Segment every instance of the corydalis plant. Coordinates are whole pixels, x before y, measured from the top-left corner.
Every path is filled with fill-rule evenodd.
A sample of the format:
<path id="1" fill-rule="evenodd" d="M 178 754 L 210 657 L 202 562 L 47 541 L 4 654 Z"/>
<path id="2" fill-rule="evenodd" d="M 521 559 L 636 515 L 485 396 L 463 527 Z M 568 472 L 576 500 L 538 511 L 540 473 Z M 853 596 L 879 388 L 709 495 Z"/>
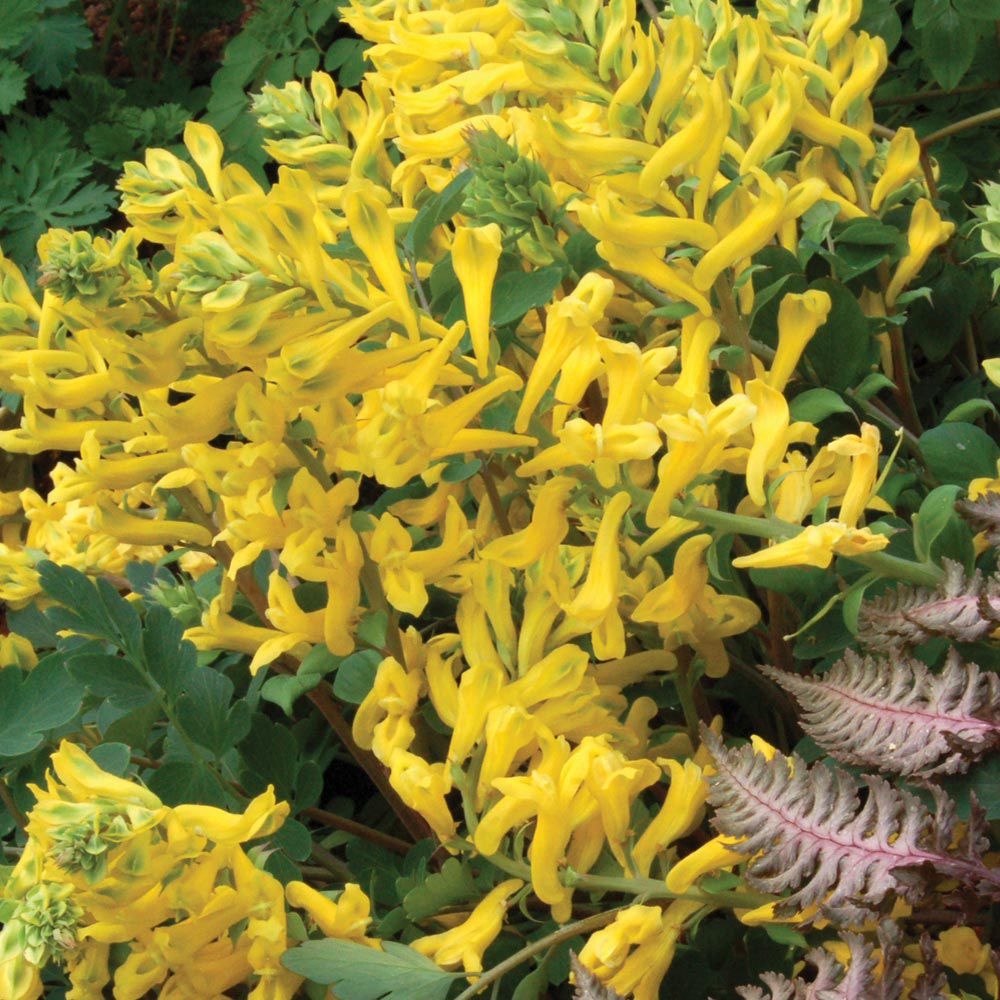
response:
<path id="1" fill-rule="evenodd" d="M 944 558 L 944 578 L 936 589 L 903 586 L 863 604 L 859 612 L 857 639 L 860 644 L 874 651 L 888 651 L 910 648 L 936 637 L 944 637 L 954 641 L 971 642 L 981 640 L 1000 625 L 1000 581 L 996 577 L 984 578 L 980 570 L 968 576 L 959 563 Z"/>
<path id="2" fill-rule="evenodd" d="M 816 904 L 821 916 L 849 926 L 869 918 L 895 895 L 915 904 L 926 896 L 935 875 L 955 879 L 982 895 L 1000 898 L 1000 873 L 985 867 L 979 856 L 986 846 L 982 813 L 974 801 L 968 828 L 957 848 L 950 848 L 957 830 L 954 805 L 940 789 L 933 789 L 937 808 L 933 817 L 917 796 L 873 774 L 861 778 L 867 794 L 862 804 L 854 778 L 841 768 L 819 764 L 811 768 L 795 753 L 789 758 L 776 751 L 770 760 L 749 745 L 729 750 L 715 734 L 703 726 L 702 737 L 714 758 L 716 771 L 709 779 L 709 800 L 717 811 L 713 823 L 721 834 L 740 842 L 734 849 L 752 858 L 744 875 L 749 886 L 775 895 L 792 890 L 775 909 L 786 916 Z"/>
<path id="3" fill-rule="evenodd" d="M 1000 722 L 997 718 L 997 707 L 1000 703 L 1000 679 L 972 664 L 966 664 L 952 651 L 941 674 L 932 674 L 922 662 L 893 653 L 889 658 L 863 658 L 850 650 L 831 670 L 819 677 L 801 677 L 764 665 L 759 669 L 796 698 L 803 713 L 801 725 L 820 747 L 844 763 L 883 770 L 906 776 L 964 772 L 971 761 L 1000 743 Z"/>

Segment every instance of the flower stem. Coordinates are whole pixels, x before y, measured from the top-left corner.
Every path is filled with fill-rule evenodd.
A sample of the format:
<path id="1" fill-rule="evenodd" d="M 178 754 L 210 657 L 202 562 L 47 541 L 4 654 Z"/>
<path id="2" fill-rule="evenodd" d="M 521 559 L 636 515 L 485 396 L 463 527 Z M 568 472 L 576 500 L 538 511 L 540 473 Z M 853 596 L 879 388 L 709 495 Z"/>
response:
<path id="1" fill-rule="evenodd" d="M 621 908 L 612 909 L 560 927 L 555 931 L 531 943 L 484 973 L 470 986 L 457 996 L 454 1000 L 470 1000 L 487 987 L 535 955 L 573 937 L 600 929 L 613 921 Z"/>

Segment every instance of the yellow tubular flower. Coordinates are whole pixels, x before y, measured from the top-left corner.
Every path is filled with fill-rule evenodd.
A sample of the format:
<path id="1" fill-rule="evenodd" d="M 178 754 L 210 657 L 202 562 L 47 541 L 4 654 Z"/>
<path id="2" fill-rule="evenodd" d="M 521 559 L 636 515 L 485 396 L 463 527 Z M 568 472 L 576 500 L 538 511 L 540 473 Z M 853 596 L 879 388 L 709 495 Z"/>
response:
<path id="1" fill-rule="evenodd" d="M 877 211 L 892 194 L 910 180 L 921 176 L 920 155 L 920 145 L 913 128 L 902 127 L 896 131 L 889 144 L 885 166 L 875 186 L 870 199 L 872 210 Z"/>
<path id="2" fill-rule="evenodd" d="M 410 300 L 407 286 L 397 256 L 393 223 L 384 204 L 378 197 L 373 184 L 361 182 L 347 188 L 343 200 L 343 209 L 354 241 L 364 253 L 384 290 L 397 305 L 411 339 L 419 340 L 419 333 Z"/>
<path id="3" fill-rule="evenodd" d="M 681 762 L 668 758 L 662 758 L 657 762 L 669 771 L 670 781 L 668 793 L 658 813 L 650 822 L 634 846 L 632 853 L 637 875 L 641 877 L 648 876 L 653 860 L 675 841 L 689 834 L 700 822 L 703 816 L 708 790 L 701 767 L 691 760 Z"/>
<path id="4" fill-rule="evenodd" d="M 733 838 L 720 835 L 712 839 L 672 866 L 666 877 L 666 887 L 671 893 L 682 894 L 690 890 L 701 876 L 721 869 L 728 870 L 734 866 L 748 860 L 749 856 L 738 852 L 738 846 L 743 842 L 742 838 Z"/>
<path id="5" fill-rule="evenodd" d="M 651 590 L 644 596 L 632 613 L 633 620 L 640 622 L 652 622 L 665 624 L 681 617 L 700 597 L 708 581 L 708 570 L 703 558 L 705 552 L 714 539 L 709 534 L 700 534 L 684 540 L 677 552 L 671 576 L 667 581 Z"/>
<path id="6" fill-rule="evenodd" d="M 564 476 L 557 476 L 548 478 L 538 491 L 533 507 L 531 524 L 520 531 L 496 539 L 486 546 L 480 553 L 482 559 L 495 561 L 510 567 L 523 569 L 538 561 L 545 553 L 554 549 L 565 536 L 569 527 L 565 512 L 567 496 L 577 484 L 577 480 Z"/>
<path id="7" fill-rule="evenodd" d="M 721 123 L 713 120 L 717 109 L 710 95 L 710 85 L 701 73 L 694 77 L 691 105 L 697 109 L 690 121 L 667 139 L 645 163 L 640 174 L 639 191 L 645 198 L 654 198 L 664 181 L 695 160 L 711 140 L 715 130 L 721 127 Z"/>
<path id="8" fill-rule="evenodd" d="M 841 521 L 831 520 L 822 524 L 806 527 L 796 536 L 763 549 L 756 553 L 734 559 L 732 565 L 737 568 L 772 568 L 784 566 L 807 565 L 825 569 L 830 565 L 835 553 L 849 555 L 881 550 L 889 543 L 888 537 L 874 534 L 867 528 L 858 529 L 849 527 Z"/>
<path id="9" fill-rule="evenodd" d="M 504 881 L 491 890 L 476 906 L 467 919 L 455 927 L 441 933 L 420 938 L 413 942 L 411 947 L 423 955 L 430 958 L 443 968 L 452 969 L 461 965 L 467 973 L 478 973 L 482 971 L 482 955 L 501 930 L 509 899 L 524 886 L 524 882 L 517 878 Z"/>
<path id="10" fill-rule="evenodd" d="M 489 325 L 492 287 L 502 249 L 500 227 L 494 223 L 479 227 L 457 226 L 452 247 L 452 260 L 455 273 L 461 284 L 470 336 L 480 378 L 487 376 L 489 357 Z"/>
<path id="11" fill-rule="evenodd" d="M 778 346 L 766 380 L 768 385 L 779 393 L 783 391 L 801 357 L 803 351 L 818 329 L 825 321 L 831 307 L 831 299 L 825 291 L 811 290 L 800 294 L 790 293 L 783 296 L 778 315 Z"/>
<path id="12" fill-rule="evenodd" d="M 744 174 L 753 166 L 759 166 L 781 147 L 790 134 L 795 116 L 804 98 L 804 81 L 799 73 L 790 67 L 785 67 L 777 76 L 772 88 L 772 103 L 765 126 L 756 134 L 747 149 L 739 168 L 739 173 Z"/>
<path id="13" fill-rule="evenodd" d="M 620 570 L 620 545 L 619 534 L 622 521 L 632 502 L 627 492 L 619 492 L 605 506 L 600 525 L 592 548 L 590 564 L 585 582 L 575 596 L 564 608 L 567 615 L 589 625 L 594 625 L 606 614 L 617 597 L 618 581 Z"/>
<path id="14" fill-rule="evenodd" d="M 358 884 L 348 883 L 335 901 L 328 896 L 299 881 L 291 881 L 285 887 L 285 895 L 289 906 L 304 910 L 326 937 L 349 940 L 373 946 L 372 940 L 364 936 L 371 921 L 369 900 Z"/>
<path id="15" fill-rule="evenodd" d="M 851 476 L 841 504 L 839 520 L 853 529 L 860 519 L 870 499 L 878 474 L 878 458 L 881 448 L 880 434 L 874 425 L 863 423 L 860 435 L 849 435 L 838 438 L 828 444 L 827 448 L 831 453 L 851 457 Z"/>
<path id="16" fill-rule="evenodd" d="M 760 193 L 757 202 L 747 217 L 741 220 L 738 226 L 724 237 L 698 261 L 694 271 L 693 283 L 698 290 L 705 291 L 711 288 L 719 274 L 725 269 L 749 257 L 768 243 L 777 231 L 788 192 L 781 182 L 775 183 L 761 168 L 751 167 L 749 171 L 757 181 Z"/>
<path id="17" fill-rule="evenodd" d="M 837 122 L 842 121 L 855 101 L 868 95 L 887 65 L 887 54 L 884 40 L 878 36 L 872 38 L 865 32 L 860 32 L 854 43 L 854 64 L 850 74 L 833 97 L 830 106 L 830 118 Z"/>
<path id="18" fill-rule="evenodd" d="M 954 223 L 943 221 L 929 200 L 921 198 L 914 206 L 907 235 L 908 252 L 899 262 L 885 294 L 886 303 L 890 306 L 894 304 L 899 294 L 919 272 L 935 247 L 945 242 L 952 234 L 955 228 Z"/>
<path id="19" fill-rule="evenodd" d="M 597 337 L 593 325 L 602 318 L 614 292 L 614 282 L 591 271 L 582 278 L 574 292 L 549 308 L 545 332 L 541 347 L 522 392 L 520 405 L 515 420 L 514 429 L 519 435 L 526 430 L 531 416 L 545 392 L 558 375 L 562 366 L 587 337 Z"/>
<path id="20" fill-rule="evenodd" d="M 393 752 L 388 764 L 390 771 L 390 783 L 405 804 L 423 816 L 439 839 L 446 842 L 456 834 L 456 824 L 447 805 L 446 797 L 453 787 L 446 763 L 429 764 L 422 758 L 398 747 Z"/>
<path id="21" fill-rule="evenodd" d="M 669 118 L 688 84 L 691 71 L 701 57 L 704 42 L 702 32 L 693 19 L 687 16 L 676 16 L 669 20 L 663 30 L 663 37 L 658 66 L 660 76 L 658 85 L 652 97 L 644 126 L 644 138 L 647 143 L 656 143 L 661 125 Z"/>

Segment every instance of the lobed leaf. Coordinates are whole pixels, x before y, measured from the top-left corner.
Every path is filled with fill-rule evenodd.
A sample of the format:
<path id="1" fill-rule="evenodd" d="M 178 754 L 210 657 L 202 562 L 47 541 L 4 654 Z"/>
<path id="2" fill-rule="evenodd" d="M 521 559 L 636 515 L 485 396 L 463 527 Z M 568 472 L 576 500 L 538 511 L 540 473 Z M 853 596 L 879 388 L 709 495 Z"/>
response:
<path id="1" fill-rule="evenodd" d="M 964 642 L 978 641 L 988 635 L 1000 622 L 1000 581 L 995 577 L 984 579 L 979 570 L 969 577 L 959 563 L 944 558 L 945 577 L 936 589 L 901 587 L 863 604 L 859 612 L 857 638 L 861 644 L 872 650 L 888 651 L 909 648 L 938 636 Z"/>
<path id="2" fill-rule="evenodd" d="M 936 792 L 938 815 L 935 820 L 915 795 L 871 774 L 862 778 L 867 794 L 862 805 L 853 777 L 839 767 L 818 764 L 811 768 L 796 754 L 789 758 L 778 752 L 769 760 L 748 745 L 729 751 L 715 734 L 703 726 L 701 734 L 715 761 L 716 771 L 709 779 L 709 800 L 716 809 L 714 824 L 723 835 L 743 840 L 738 850 L 753 857 L 745 874 L 748 886 L 774 894 L 793 890 L 779 905 L 779 913 L 793 913 L 815 904 L 826 918 L 848 924 L 869 918 L 876 907 L 894 893 L 914 902 L 923 896 L 925 885 L 920 870 L 925 865 L 941 874 L 979 885 L 982 892 L 1000 892 L 1000 874 L 985 867 L 977 856 L 982 840 L 977 835 L 962 855 L 945 853 L 955 824 L 954 806 L 941 791 Z"/>
<path id="3" fill-rule="evenodd" d="M 1000 702 L 1000 678 L 972 664 L 963 664 L 955 653 L 949 657 L 941 674 L 932 674 L 922 662 L 895 654 L 883 659 L 863 658 L 850 650 L 829 672 L 814 678 L 795 675 L 764 665 L 759 669 L 796 698 L 803 712 L 802 728 L 826 751 L 842 762 L 906 775 L 965 772 L 970 761 L 1000 744 L 1000 722 L 995 715 Z"/>

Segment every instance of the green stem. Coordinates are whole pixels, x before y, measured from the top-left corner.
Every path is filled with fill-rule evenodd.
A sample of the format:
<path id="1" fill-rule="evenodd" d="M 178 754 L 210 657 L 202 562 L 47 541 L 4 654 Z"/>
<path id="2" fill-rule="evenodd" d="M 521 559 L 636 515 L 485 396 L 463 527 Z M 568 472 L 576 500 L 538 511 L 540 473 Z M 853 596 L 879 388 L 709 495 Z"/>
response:
<path id="1" fill-rule="evenodd" d="M 283 440 L 284 444 L 300 462 L 312 475 L 323 488 L 329 490 L 334 484 L 332 478 L 323 465 L 320 459 L 315 455 L 300 441 L 286 434 Z"/>
<path id="2" fill-rule="evenodd" d="M 13 820 L 15 824 L 22 832 L 26 832 L 27 819 L 16 804 L 4 779 L 0 776 L 0 800 Z"/>
<path id="3" fill-rule="evenodd" d="M 1000 119 L 1000 108 L 995 108 L 987 111 L 967 117 L 935 131 L 924 137 L 920 141 L 920 145 L 925 148 L 943 139 L 986 123 Z"/>
<path id="4" fill-rule="evenodd" d="M 549 934 L 529 944 L 502 962 L 485 972 L 470 986 L 457 996 L 454 1000 L 471 1000 L 484 989 L 535 955 L 576 936 L 600 929 L 613 921 L 619 912 L 619 908 L 597 914 L 566 925 Z"/>

